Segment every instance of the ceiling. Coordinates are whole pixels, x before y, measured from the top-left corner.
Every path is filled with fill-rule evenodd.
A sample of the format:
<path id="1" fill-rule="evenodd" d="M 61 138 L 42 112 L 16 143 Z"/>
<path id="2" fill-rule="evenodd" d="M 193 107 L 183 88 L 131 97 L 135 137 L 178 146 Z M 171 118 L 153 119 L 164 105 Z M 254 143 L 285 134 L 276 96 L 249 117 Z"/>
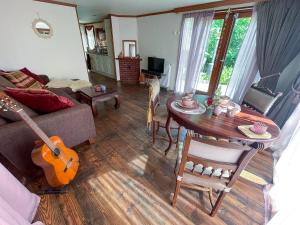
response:
<path id="1" fill-rule="evenodd" d="M 219 1 L 221 0 L 60 0 L 58 1 L 76 4 L 78 5 L 78 9 L 79 19 L 81 23 L 95 22 L 100 20 L 109 14 L 135 15 L 162 11 L 171 10 L 177 7 L 212 2 Z"/>

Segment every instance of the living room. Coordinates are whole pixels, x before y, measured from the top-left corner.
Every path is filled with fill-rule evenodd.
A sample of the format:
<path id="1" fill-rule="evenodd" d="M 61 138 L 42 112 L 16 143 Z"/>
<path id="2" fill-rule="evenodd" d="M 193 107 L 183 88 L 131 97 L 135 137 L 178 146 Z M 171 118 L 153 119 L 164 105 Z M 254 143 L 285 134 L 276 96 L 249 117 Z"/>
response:
<path id="1" fill-rule="evenodd" d="M 2 0 L 0 10 L 1 26 L 0 57 L 0 224 L 55 224 L 276 224 L 298 224 L 297 205 L 299 197 L 293 188 L 299 184 L 294 175 L 298 167 L 300 131 L 300 2 L 296 0 L 169 0 L 162 1 L 120 0 Z"/>

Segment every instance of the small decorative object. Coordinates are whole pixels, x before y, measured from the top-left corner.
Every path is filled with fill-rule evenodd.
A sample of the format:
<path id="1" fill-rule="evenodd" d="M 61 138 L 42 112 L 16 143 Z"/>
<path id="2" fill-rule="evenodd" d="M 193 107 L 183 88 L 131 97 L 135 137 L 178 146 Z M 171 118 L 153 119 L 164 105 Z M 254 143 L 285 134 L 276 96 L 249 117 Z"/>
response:
<path id="1" fill-rule="evenodd" d="M 207 106 L 211 106 L 214 102 L 213 98 L 211 97 L 210 96 L 207 100 Z"/>
<path id="2" fill-rule="evenodd" d="M 107 88 L 105 85 L 100 85 L 102 91 L 105 92 L 106 92 Z"/>
<path id="3" fill-rule="evenodd" d="M 221 96 L 219 100 L 220 104 L 224 106 L 225 106 L 230 102 L 230 98 L 227 96 Z"/>
<path id="4" fill-rule="evenodd" d="M 53 35 L 53 30 L 50 24 L 46 21 L 42 19 L 35 19 L 32 23 L 32 28 L 38 37 L 46 39 L 51 38 Z"/>
<path id="5" fill-rule="evenodd" d="M 257 134 L 263 134 L 267 132 L 268 126 L 265 124 L 261 122 L 255 122 L 251 128 L 249 129 L 252 131 Z"/>
<path id="6" fill-rule="evenodd" d="M 214 114 L 215 116 L 219 116 L 223 111 L 223 108 L 220 106 L 216 106 L 214 110 Z"/>
<path id="7" fill-rule="evenodd" d="M 100 85 L 96 85 L 95 88 L 96 93 L 97 92 L 101 92 L 101 86 Z"/>
<path id="8" fill-rule="evenodd" d="M 207 107 L 206 113 L 209 118 L 211 118 L 214 111 L 214 109 L 213 105 L 211 105 Z"/>
<path id="9" fill-rule="evenodd" d="M 122 52 L 123 50 L 124 57 L 136 57 L 137 53 L 136 48 L 136 44 L 137 46 L 136 40 L 123 40 L 122 43 L 123 43 L 123 47 Z"/>
<path id="10" fill-rule="evenodd" d="M 238 113 L 238 109 L 232 106 L 228 106 L 226 115 L 228 116 L 226 117 L 233 117 Z"/>

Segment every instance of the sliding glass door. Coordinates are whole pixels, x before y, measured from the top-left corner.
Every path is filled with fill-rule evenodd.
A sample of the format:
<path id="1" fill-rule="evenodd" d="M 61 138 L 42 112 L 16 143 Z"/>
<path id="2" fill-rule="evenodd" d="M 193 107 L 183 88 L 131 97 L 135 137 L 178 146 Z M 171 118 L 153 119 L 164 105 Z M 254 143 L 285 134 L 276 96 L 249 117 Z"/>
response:
<path id="1" fill-rule="evenodd" d="M 245 10 L 243 11 L 235 11 L 224 13 L 216 13 L 211 29 L 209 43 L 205 55 L 206 60 L 202 70 L 199 76 L 199 80 L 197 88 L 198 92 L 210 95 L 216 94 L 220 95 L 224 95 L 228 86 L 239 50 L 241 46 L 251 21 L 251 10 Z"/>

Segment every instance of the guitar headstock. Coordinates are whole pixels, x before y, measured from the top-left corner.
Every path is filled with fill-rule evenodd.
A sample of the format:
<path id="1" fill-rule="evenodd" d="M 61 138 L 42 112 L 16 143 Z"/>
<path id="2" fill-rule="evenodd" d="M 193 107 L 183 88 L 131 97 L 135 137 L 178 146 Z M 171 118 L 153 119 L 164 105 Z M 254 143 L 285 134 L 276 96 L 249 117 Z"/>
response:
<path id="1" fill-rule="evenodd" d="M 0 110 L 5 111 L 10 111 L 17 112 L 23 108 L 20 108 L 16 102 L 11 98 L 9 96 L 2 92 L 0 92 Z"/>

